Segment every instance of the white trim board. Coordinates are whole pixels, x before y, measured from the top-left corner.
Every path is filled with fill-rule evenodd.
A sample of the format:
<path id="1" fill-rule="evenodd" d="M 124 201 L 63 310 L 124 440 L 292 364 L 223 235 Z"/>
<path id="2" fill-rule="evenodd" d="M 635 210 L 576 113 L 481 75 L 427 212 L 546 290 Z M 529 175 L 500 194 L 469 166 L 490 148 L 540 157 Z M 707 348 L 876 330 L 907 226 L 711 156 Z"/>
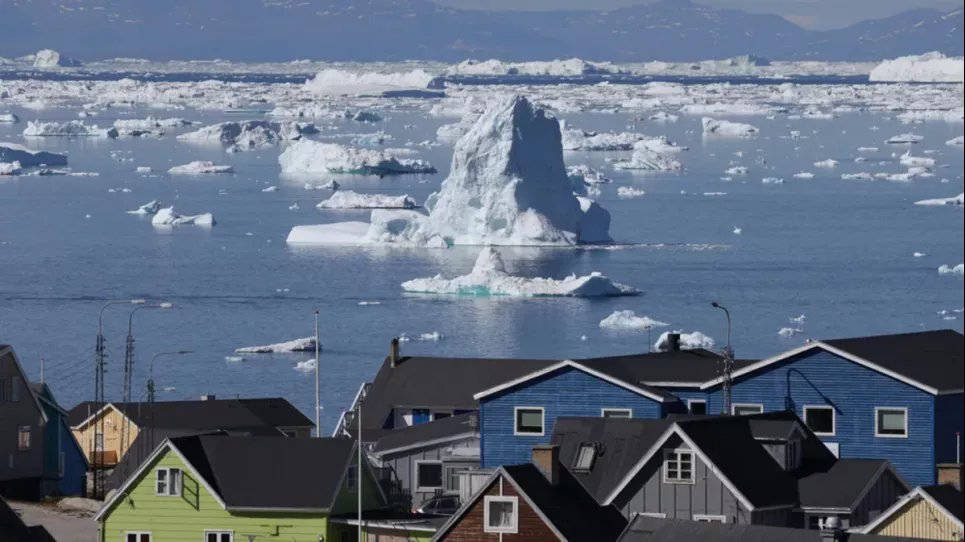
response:
<path id="1" fill-rule="evenodd" d="M 956 525 L 960 529 L 965 528 L 962 521 L 939 503 L 919 486 L 915 488 L 909 493 L 902 497 L 890 507 L 884 510 L 879 516 L 869 523 L 858 528 L 856 532 L 863 534 L 869 534 L 882 523 L 899 511 L 908 504 L 915 498 L 921 498 L 937 509 L 945 514 L 949 521 Z"/>

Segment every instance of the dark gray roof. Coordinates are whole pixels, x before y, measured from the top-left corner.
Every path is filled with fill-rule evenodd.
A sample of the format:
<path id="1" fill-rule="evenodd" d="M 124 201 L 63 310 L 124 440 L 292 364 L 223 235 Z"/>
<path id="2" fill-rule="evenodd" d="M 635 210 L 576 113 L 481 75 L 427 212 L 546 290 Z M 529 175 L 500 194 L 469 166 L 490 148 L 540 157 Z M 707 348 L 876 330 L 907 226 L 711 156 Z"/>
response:
<path id="1" fill-rule="evenodd" d="M 503 469 L 535 506 L 562 535 L 567 540 L 575 541 L 594 540 L 614 540 L 626 526 L 627 522 L 623 515 L 613 506 L 601 506 L 564 470 L 560 474 L 560 479 L 557 485 L 551 485 L 544 475 L 531 463 L 504 467 Z"/>
<path id="2" fill-rule="evenodd" d="M 696 386 L 720 376 L 720 355 L 704 349 L 695 349 L 669 352 L 659 352 L 608 357 L 582 359 L 577 362 L 629 383 L 637 385 L 651 383 L 684 383 Z M 736 360 L 735 370 L 742 368 L 755 362 L 757 360 Z"/>
<path id="3" fill-rule="evenodd" d="M 396 449 L 408 447 L 456 437 L 472 433 L 479 437 L 478 415 L 474 412 L 436 420 L 430 422 L 386 431 L 375 442 L 372 448 L 373 453 L 379 454 Z"/>
<path id="4" fill-rule="evenodd" d="M 148 429 L 140 431 L 121 459 L 106 477 L 104 486 L 108 490 L 117 489 L 127 481 L 128 477 L 135 473 L 146 459 L 152 455 L 156 449 L 164 440 L 179 437 L 204 434 L 228 434 L 221 432 L 200 432 L 189 429 L 180 429 L 159 428 L 152 430 Z M 278 438 L 283 438 L 280 434 Z"/>
<path id="5" fill-rule="evenodd" d="M 822 342 L 867 360 L 910 379 L 941 391 L 962 390 L 965 379 L 965 336 L 955 331 L 946 329 L 942 330 L 853 338 L 826 340 Z"/>
<path id="6" fill-rule="evenodd" d="M 963 521 L 963 513 L 965 513 L 965 500 L 963 500 L 963 493 L 951 485 L 943 484 L 944 485 L 930 486 L 920 488 L 929 495 L 950 513 L 960 521 Z"/>
<path id="7" fill-rule="evenodd" d="M 245 429 L 256 435 L 267 428 L 288 427 L 312 427 L 314 423 L 284 398 L 265 398 L 261 399 L 224 399 L 176 401 L 161 401 L 153 403 L 112 403 L 141 428 L 148 427 L 202 430 L 233 429 Z M 99 410 L 100 404 L 87 401 L 77 405 L 67 414 L 70 426 L 75 427 Z"/>
<path id="8" fill-rule="evenodd" d="M 355 441 L 342 438 L 296 438 L 220 436 L 188 436 L 172 438 L 171 442 L 230 508 L 330 509 L 334 503 L 337 491 L 352 457 Z"/>
<path id="9" fill-rule="evenodd" d="M 821 531 L 731 523 L 701 522 L 652 518 L 637 515 L 633 519 L 628 527 L 619 538 L 619 542 L 772 542 L 822 542 Z M 921 542 L 925 539 L 916 539 L 900 537 L 885 537 L 861 534 L 846 533 L 845 542 Z"/>
<path id="10" fill-rule="evenodd" d="M 799 479 L 798 486 L 799 499 L 801 507 L 826 508 L 852 508 L 856 501 L 888 464 L 887 460 L 875 459 L 838 459 L 825 470 L 806 474 Z"/>

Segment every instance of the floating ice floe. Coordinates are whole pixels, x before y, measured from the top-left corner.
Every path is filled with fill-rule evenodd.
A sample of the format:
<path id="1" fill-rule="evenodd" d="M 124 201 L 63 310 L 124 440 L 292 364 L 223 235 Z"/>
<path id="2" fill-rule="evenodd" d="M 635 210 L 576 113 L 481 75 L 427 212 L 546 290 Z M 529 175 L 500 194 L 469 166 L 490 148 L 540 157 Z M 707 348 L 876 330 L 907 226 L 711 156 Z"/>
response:
<path id="1" fill-rule="evenodd" d="M 660 111 L 647 117 L 649 121 L 650 120 L 656 122 L 667 122 L 669 123 L 676 122 L 680 117 L 666 112 Z"/>
<path id="2" fill-rule="evenodd" d="M 802 329 L 790 327 L 783 327 L 778 331 L 778 335 L 782 337 L 787 338 L 791 337 L 797 334 L 803 333 Z"/>
<path id="3" fill-rule="evenodd" d="M 396 196 L 380 194 L 367 194 L 346 190 L 344 191 L 337 191 L 328 199 L 319 203 L 316 207 L 320 209 L 413 209 L 417 207 L 416 201 L 407 195 Z"/>
<path id="4" fill-rule="evenodd" d="M 312 358 L 297 362 L 293 369 L 305 372 L 310 371 L 314 371 L 316 367 L 316 363 L 315 359 Z"/>
<path id="5" fill-rule="evenodd" d="M 612 183 L 612 179 L 607 176 L 601 171 L 591 168 L 584 164 L 581 164 L 567 167 L 567 174 L 572 182 L 581 182 L 587 184 L 607 184 Z"/>
<path id="6" fill-rule="evenodd" d="M 607 211 L 591 200 L 573 195 L 573 188 L 563 163 L 559 122 L 540 108 L 534 108 L 526 98 L 514 97 L 488 110 L 455 146 L 450 175 L 424 204 L 428 215 L 409 210 L 376 210 L 371 213 L 370 224 L 359 222 L 294 227 L 288 236 L 288 243 L 331 244 L 397 243 L 409 245 L 439 247 L 454 245 L 548 245 L 569 246 L 584 243 L 612 243 L 608 233 L 610 217 Z"/>
<path id="7" fill-rule="evenodd" d="M 11 162 L 0 162 L 0 176 L 10 176 L 19 175 L 22 171 L 21 165 L 19 161 L 15 161 Z"/>
<path id="8" fill-rule="evenodd" d="M 808 317 L 804 314 L 802 314 L 796 317 L 790 317 L 789 320 L 790 323 L 795 324 L 801 325 L 805 323 Z"/>
<path id="9" fill-rule="evenodd" d="M 775 177 L 765 177 L 761 180 L 762 184 L 784 184 L 784 181 L 785 182 L 783 178 Z"/>
<path id="10" fill-rule="evenodd" d="M 913 252 L 912 256 L 915 258 L 921 258 L 927 256 L 927 254 L 926 253 L 915 251 L 917 252 Z"/>
<path id="11" fill-rule="evenodd" d="M 872 174 L 865 172 L 860 172 L 858 173 L 847 173 L 841 174 L 841 180 L 874 180 L 874 176 Z"/>
<path id="12" fill-rule="evenodd" d="M 18 116 L 12 113 L 0 113 L 0 123 L 18 123 L 20 120 Z"/>
<path id="13" fill-rule="evenodd" d="M 599 327 L 608 329 L 625 330 L 648 330 L 657 327 L 667 327 L 669 324 L 653 319 L 647 316 L 637 316 L 635 312 L 631 310 L 617 310 L 599 322 Z"/>
<path id="14" fill-rule="evenodd" d="M 633 149 L 635 143 L 644 137 L 640 134 L 628 132 L 621 133 L 585 131 L 577 129 L 566 128 L 565 123 L 561 123 L 562 146 L 564 151 L 624 151 Z"/>
<path id="15" fill-rule="evenodd" d="M 718 120 L 708 117 L 702 117 L 702 126 L 704 136 L 741 137 L 751 137 L 758 134 L 759 129 L 752 125 L 744 123 L 735 122 L 724 120 Z"/>
<path id="16" fill-rule="evenodd" d="M 173 207 L 159 208 L 154 215 L 151 222 L 153 226 L 167 226 L 188 225 L 211 226 L 216 224 L 214 217 L 212 213 L 204 213 L 196 215 L 180 215 L 175 212 Z"/>
<path id="17" fill-rule="evenodd" d="M 886 143 L 891 144 L 914 144 L 918 143 L 924 139 L 924 137 L 913 133 L 905 133 L 893 136 L 885 141 Z"/>
<path id="18" fill-rule="evenodd" d="M 308 80 L 305 84 L 305 89 L 313 93 L 321 95 L 344 95 L 398 97 L 440 97 L 444 95 L 442 91 L 427 88 L 434 77 L 424 70 L 418 69 L 407 72 L 385 73 L 370 72 L 364 73 L 352 72 L 335 69 L 328 69 L 318 73 L 313 79 Z"/>
<path id="19" fill-rule="evenodd" d="M 671 171 L 681 170 L 681 163 L 655 149 L 666 149 L 673 146 L 665 142 L 661 143 L 655 143 L 654 140 L 640 140 L 633 147 L 633 153 L 629 160 L 619 161 L 613 164 L 615 169 L 632 170 Z"/>
<path id="20" fill-rule="evenodd" d="M 736 175 L 746 175 L 749 171 L 748 167 L 744 166 L 733 166 L 727 169 L 726 169 L 724 173 L 731 176 Z"/>
<path id="21" fill-rule="evenodd" d="M 839 162 L 836 160 L 830 158 L 825 160 L 814 162 L 813 166 L 817 167 L 828 168 L 833 168 L 837 166 Z"/>
<path id="22" fill-rule="evenodd" d="M 892 82 L 941 82 L 962 83 L 965 78 L 965 60 L 961 57 L 948 57 L 938 52 L 932 52 L 919 55 L 911 55 L 883 61 L 870 72 L 869 81 Z"/>
<path id="23" fill-rule="evenodd" d="M 965 205 L 965 193 L 953 197 L 947 198 L 941 198 L 920 200 L 915 202 L 915 205 L 930 206 L 937 206 L 952 205 L 961 206 Z"/>
<path id="24" fill-rule="evenodd" d="M 347 147 L 333 143 L 323 143 L 304 139 L 288 147 L 278 158 L 282 172 L 295 174 L 316 173 L 381 175 L 435 173 L 436 169 L 428 161 L 411 158 L 398 158 L 395 154 L 405 154 L 410 152 L 404 149 L 391 149 L 379 150 Z"/>
<path id="25" fill-rule="evenodd" d="M 355 112 L 348 110 L 344 112 L 344 117 L 357 122 L 366 123 L 373 123 L 380 122 L 384 119 L 381 116 L 374 112 L 364 110 L 354 111 Z"/>
<path id="26" fill-rule="evenodd" d="M 607 63 L 591 63 L 578 58 L 561 60 L 516 62 L 506 62 L 495 59 L 480 61 L 469 59 L 448 68 L 447 73 L 455 75 L 501 76 L 513 76 L 518 75 L 563 77 L 596 74 L 614 73 L 618 71 L 617 67 Z"/>
<path id="27" fill-rule="evenodd" d="M 678 331 L 679 335 L 679 342 L 680 348 L 685 350 L 694 349 L 710 349 L 714 347 L 715 341 L 710 337 L 698 331 L 690 333 L 683 333 Z M 670 349 L 669 334 L 672 332 L 663 332 L 655 343 L 654 348 L 658 351 L 666 351 Z"/>
<path id="28" fill-rule="evenodd" d="M 28 121 L 27 128 L 23 131 L 22 135 L 26 137 L 101 137 L 114 138 L 118 137 L 118 130 L 115 128 L 101 128 L 96 125 L 86 125 L 84 122 L 75 120 L 62 123 L 54 122 L 42 122 Z"/>
<path id="29" fill-rule="evenodd" d="M 963 276 L 965 273 L 965 264 L 959 264 L 951 266 L 944 264 L 938 268 L 938 273 L 941 275 L 956 275 Z"/>
<path id="30" fill-rule="evenodd" d="M 213 174 L 234 173 L 233 167 L 229 165 L 217 165 L 210 161 L 192 161 L 192 162 L 170 168 L 167 172 L 172 175 L 186 175 Z"/>
<path id="31" fill-rule="evenodd" d="M 0 162 L 19 162 L 21 167 L 25 168 L 47 166 L 67 166 L 67 157 L 65 155 L 44 151 L 33 150 L 19 144 L 4 142 L 0 142 Z"/>
<path id="32" fill-rule="evenodd" d="M 316 126 L 310 123 L 282 122 L 273 122 L 257 120 L 238 122 L 225 122 L 203 127 L 196 131 L 179 135 L 178 140 L 196 143 L 211 143 L 228 145 L 227 150 L 231 152 L 240 152 L 258 149 L 274 145 L 281 141 L 299 140 L 304 135 L 318 132 Z"/>
<path id="33" fill-rule="evenodd" d="M 622 186 L 617 189 L 617 196 L 622 199 L 629 199 L 641 197 L 647 193 L 644 190 L 633 187 L 626 186 Z"/>
<path id="34" fill-rule="evenodd" d="M 814 174 L 810 172 L 801 171 L 792 175 L 794 178 L 805 179 L 809 179 L 814 178 Z"/>
<path id="35" fill-rule="evenodd" d="M 492 247 L 482 248 L 470 274 L 448 279 L 440 275 L 429 278 L 414 279 L 403 283 L 402 287 L 406 292 L 482 296 L 517 296 L 534 297 L 553 296 L 576 297 L 606 297 L 636 295 L 640 293 L 636 288 L 614 282 L 598 272 L 579 277 L 571 275 L 561 280 L 546 278 L 530 278 L 511 275 L 507 273 L 499 252 Z"/>
<path id="36" fill-rule="evenodd" d="M 307 337 L 284 342 L 259 346 L 244 347 L 235 349 L 235 353 L 250 354 L 281 353 L 304 352 L 314 352 L 316 347 L 315 337 Z"/>
<path id="37" fill-rule="evenodd" d="M 157 200 L 153 200 L 149 202 L 144 204 L 133 210 L 126 211 L 127 214 L 142 215 L 155 215 L 161 208 L 160 204 Z"/>
<path id="38" fill-rule="evenodd" d="M 909 149 L 899 159 L 900 164 L 910 167 L 915 167 L 932 168 L 935 164 L 935 160 L 928 157 L 922 157 L 912 156 Z"/>
<path id="39" fill-rule="evenodd" d="M 961 146 L 965 145 L 965 136 L 958 136 L 954 138 L 946 141 L 946 145 L 951 146 Z"/>

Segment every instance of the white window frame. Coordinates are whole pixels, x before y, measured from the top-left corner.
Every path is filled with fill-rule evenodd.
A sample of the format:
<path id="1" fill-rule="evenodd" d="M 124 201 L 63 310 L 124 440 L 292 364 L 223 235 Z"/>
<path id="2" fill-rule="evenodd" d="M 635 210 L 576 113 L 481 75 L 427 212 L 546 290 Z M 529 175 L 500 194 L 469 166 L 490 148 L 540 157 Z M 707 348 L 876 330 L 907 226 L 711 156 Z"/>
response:
<path id="1" fill-rule="evenodd" d="M 728 523 L 725 515 L 699 514 L 692 514 L 692 521 L 705 522 L 709 522 Z"/>
<path id="2" fill-rule="evenodd" d="M 443 461 L 437 460 L 417 460 L 414 462 L 415 480 L 415 491 L 420 492 L 433 492 L 437 490 L 443 490 L 445 486 L 445 471 Z M 440 486 L 423 486 L 420 474 L 420 466 L 424 464 L 432 464 L 440 466 Z"/>
<path id="3" fill-rule="evenodd" d="M 572 469 L 575 472 L 589 472 L 595 464 L 597 457 L 596 458 L 598 452 L 597 448 L 593 443 L 583 442 L 578 445 L 576 455 L 573 462 Z M 583 455 L 583 451 L 587 448 L 591 449 L 591 453 L 589 457 L 589 465 L 585 467 L 580 467 L 580 460 Z"/>
<path id="4" fill-rule="evenodd" d="M 836 436 L 836 410 L 834 407 L 827 405 L 803 405 L 803 420 L 806 426 L 807 424 L 807 416 L 808 410 L 830 410 L 832 414 L 832 431 L 828 433 L 824 432 L 818 432 L 816 431 L 808 425 L 809 429 L 817 436 Z"/>
<path id="5" fill-rule="evenodd" d="M 518 407 L 514 407 L 513 424 L 513 432 L 514 436 L 525 436 L 536 437 L 545 436 L 545 411 L 544 407 L 516 406 Z M 519 413 L 522 410 L 528 410 L 539 411 L 541 416 L 541 430 L 539 433 L 531 432 L 520 432 L 518 427 Z"/>
<path id="6" fill-rule="evenodd" d="M 708 403 L 707 399 L 687 399 L 687 409 L 688 413 L 692 413 L 692 405 L 695 403 L 702 403 L 705 407 L 705 413 L 706 415 L 709 411 L 707 407 Z"/>
<path id="7" fill-rule="evenodd" d="M 692 449 L 679 448 L 677 449 L 668 449 L 664 450 L 664 459 L 662 467 L 663 473 L 663 482 L 669 484 L 684 484 L 691 485 L 695 484 L 696 474 L 696 462 L 695 464 L 696 454 Z M 690 457 L 690 480 L 681 478 L 673 479 L 668 478 L 668 456 L 672 454 L 678 455 L 677 460 L 679 464 L 679 454 L 688 454 Z M 680 470 L 678 464 L 678 475 Z"/>
<path id="8" fill-rule="evenodd" d="M 182 493 L 184 470 L 177 467 L 160 467 L 155 470 L 155 477 L 154 482 L 155 496 L 164 497 L 180 497 Z M 161 494 L 158 490 L 158 475 L 161 471 L 165 471 L 165 485 L 167 492 Z M 173 486 L 171 482 L 171 471 L 179 471 L 177 484 Z M 171 492 L 173 487 L 175 492 Z"/>
<path id="9" fill-rule="evenodd" d="M 124 531 L 124 542 L 127 542 L 129 535 L 135 535 L 137 542 L 139 542 L 142 535 L 146 535 L 149 537 L 149 541 L 153 542 L 153 535 L 151 531 Z"/>
<path id="10" fill-rule="evenodd" d="M 647 517 L 661 519 L 666 519 L 667 515 L 666 513 L 652 512 L 641 512 L 636 514 L 643 517 Z"/>
<path id="11" fill-rule="evenodd" d="M 731 410 L 731 415 L 737 415 L 736 413 L 738 408 L 742 408 L 753 407 L 759 408 L 759 412 L 756 414 L 762 414 L 764 411 L 764 405 L 761 403 L 733 403 Z M 744 415 L 753 415 L 751 414 L 741 414 Z"/>
<path id="12" fill-rule="evenodd" d="M 909 438 L 909 424 L 908 407 L 891 407 L 885 406 L 883 407 L 874 407 L 874 425 L 875 437 L 882 438 Z M 879 433 L 879 411 L 901 411 L 904 415 L 904 434 L 899 435 L 893 434 L 885 434 Z"/>
<path id="13" fill-rule="evenodd" d="M 484 518 L 483 531 L 486 533 L 497 533 L 514 534 L 518 533 L 519 521 L 519 506 L 518 497 L 514 496 L 484 496 Z M 489 505 L 493 502 L 507 502 L 512 503 L 513 509 L 513 524 L 508 527 L 494 527 L 490 526 L 489 517 Z"/>
<path id="14" fill-rule="evenodd" d="M 607 413 L 625 413 L 627 417 L 614 417 L 620 419 L 633 419 L 633 409 L 629 408 L 614 408 L 601 408 L 601 417 L 607 418 Z"/>
<path id="15" fill-rule="evenodd" d="M 229 542 L 234 542 L 234 531 L 225 529 L 204 529 L 204 537 L 202 542 L 207 542 L 208 536 L 210 534 L 216 534 L 221 535 L 225 534 L 229 535 Z"/>

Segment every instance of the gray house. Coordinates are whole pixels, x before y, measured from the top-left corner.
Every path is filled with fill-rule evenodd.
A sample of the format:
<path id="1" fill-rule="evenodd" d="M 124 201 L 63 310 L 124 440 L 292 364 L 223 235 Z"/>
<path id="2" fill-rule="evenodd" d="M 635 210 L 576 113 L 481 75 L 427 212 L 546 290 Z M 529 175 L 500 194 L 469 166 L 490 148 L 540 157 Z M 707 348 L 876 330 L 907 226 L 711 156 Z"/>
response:
<path id="1" fill-rule="evenodd" d="M 885 460 L 837 459 L 792 412 L 781 412 L 750 416 L 722 417 L 673 416 L 659 420 L 587 418 L 559 418 L 554 429 L 553 442 L 561 447 L 561 461 L 600 504 L 617 506 L 627 518 L 637 514 L 650 517 L 726 523 L 815 528 L 829 516 L 837 516 L 845 527 L 865 524 L 910 489 Z"/>

